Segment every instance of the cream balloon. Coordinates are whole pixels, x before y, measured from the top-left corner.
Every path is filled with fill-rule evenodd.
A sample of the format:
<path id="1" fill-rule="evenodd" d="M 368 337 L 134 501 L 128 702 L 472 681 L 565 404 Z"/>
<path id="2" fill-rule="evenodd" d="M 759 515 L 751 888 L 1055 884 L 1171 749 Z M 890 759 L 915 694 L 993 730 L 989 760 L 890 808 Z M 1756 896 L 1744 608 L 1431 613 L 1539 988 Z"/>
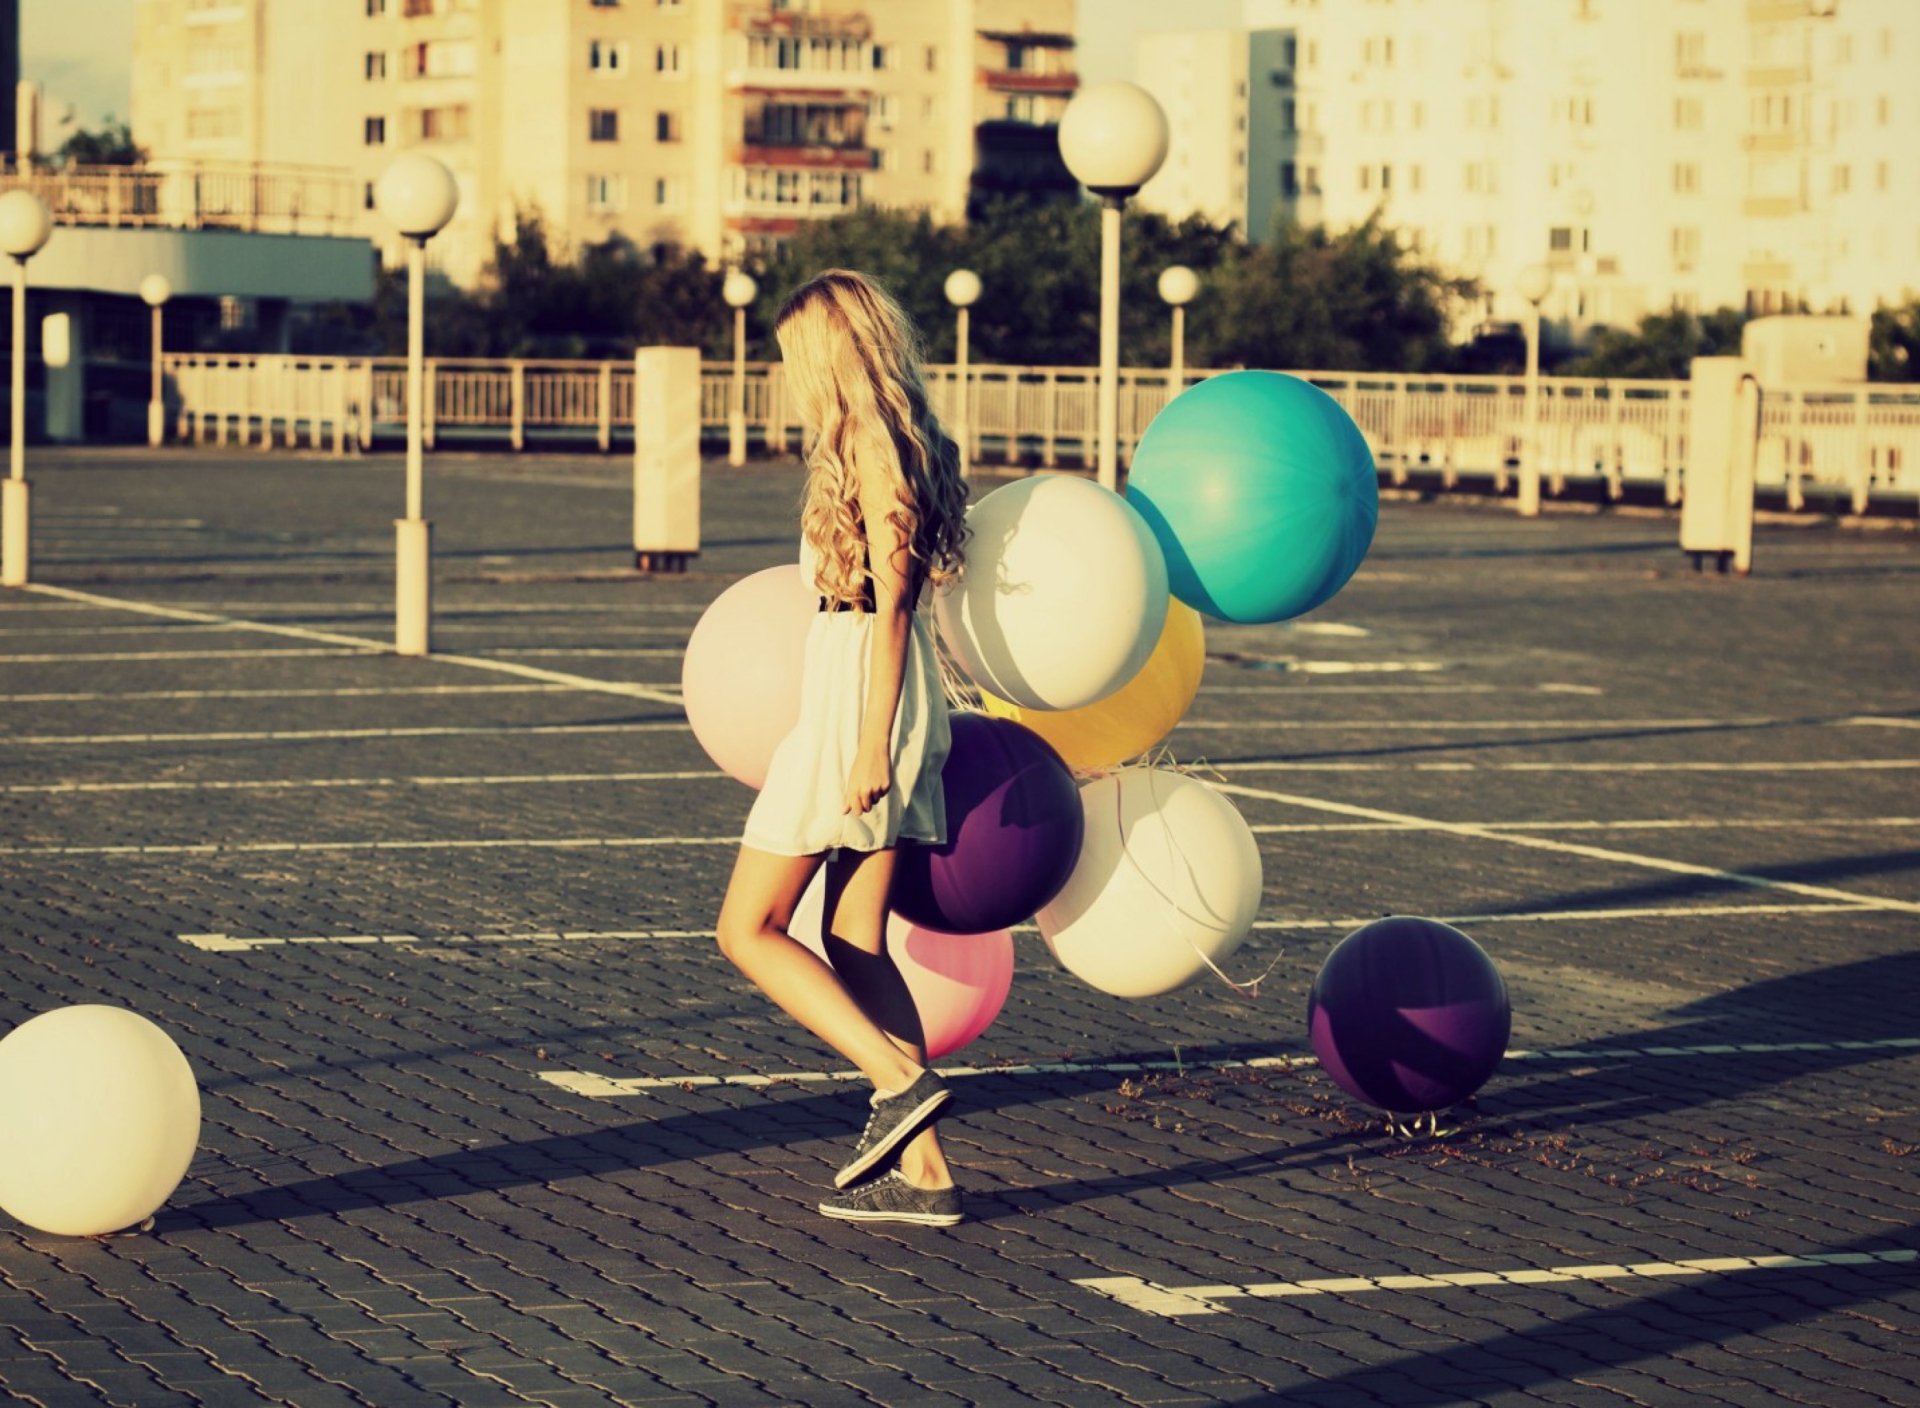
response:
<path id="1" fill-rule="evenodd" d="M 102 1004 L 60 1008 L 27 1021 L 0 1043 L 0 1210 L 43 1232 L 69 1236 L 101 1235 L 140 1224 L 166 1202 L 183 1178 L 198 1145 L 201 1117 L 200 1095 L 192 1070 L 173 1040 L 159 1026 L 131 1011 Z"/>
<path id="2" fill-rule="evenodd" d="M 1168 607 L 1167 568 L 1160 544 L 1145 521 L 1123 498 L 1087 480 L 1061 475 L 1043 475 L 1011 483 L 987 495 L 969 509 L 966 569 L 959 582 L 936 598 L 942 634 L 968 676 L 999 698 L 1027 708 L 1075 710 L 1112 694 L 1140 671 L 1160 638 Z"/>
<path id="3" fill-rule="evenodd" d="M 1087 824 L 1079 862 L 1060 895 L 1035 917 L 1042 936 L 1063 966 L 1096 989 L 1124 998 L 1153 997 L 1184 987 L 1233 953 L 1245 941 L 1261 902 L 1263 875 L 1258 846 L 1245 820 L 1219 792 L 1194 778 L 1168 771 L 1137 767 L 1094 780 L 1080 789 Z"/>

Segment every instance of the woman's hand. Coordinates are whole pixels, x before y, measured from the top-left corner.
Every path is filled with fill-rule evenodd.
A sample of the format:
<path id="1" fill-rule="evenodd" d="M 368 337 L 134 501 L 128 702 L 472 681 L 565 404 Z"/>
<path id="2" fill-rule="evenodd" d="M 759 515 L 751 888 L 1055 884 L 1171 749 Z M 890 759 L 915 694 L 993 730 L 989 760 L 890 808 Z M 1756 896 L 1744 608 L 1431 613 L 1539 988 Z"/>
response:
<path id="1" fill-rule="evenodd" d="M 891 789 L 893 779 L 890 755 L 887 751 L 862 748 L 857 755 L 848 783 L 843 815 L 864 815 Z"/>

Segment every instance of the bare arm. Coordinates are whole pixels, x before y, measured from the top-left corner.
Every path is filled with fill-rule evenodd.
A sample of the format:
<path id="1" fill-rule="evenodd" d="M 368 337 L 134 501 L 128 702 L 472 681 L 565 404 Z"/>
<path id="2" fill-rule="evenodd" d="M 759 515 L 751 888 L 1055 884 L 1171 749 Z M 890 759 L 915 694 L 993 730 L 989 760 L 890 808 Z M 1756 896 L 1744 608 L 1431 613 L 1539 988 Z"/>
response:
<path id="1" fill-rule="evenodd" d="M 897 452 L 889 441 L 865 446 L 857 464 L 861 512 L 866 533 L 873 581 L 874 628 L 871 639 L 867 693 L 853 775 L 849 780 L 845 812 L 858 815 L 867 812 L 892 786 L 891 739 L 901 694 L 914 602 L 908 597 L 912 563 L 907 539 L 891 515 L 900 508 L 889 458 Z"/>

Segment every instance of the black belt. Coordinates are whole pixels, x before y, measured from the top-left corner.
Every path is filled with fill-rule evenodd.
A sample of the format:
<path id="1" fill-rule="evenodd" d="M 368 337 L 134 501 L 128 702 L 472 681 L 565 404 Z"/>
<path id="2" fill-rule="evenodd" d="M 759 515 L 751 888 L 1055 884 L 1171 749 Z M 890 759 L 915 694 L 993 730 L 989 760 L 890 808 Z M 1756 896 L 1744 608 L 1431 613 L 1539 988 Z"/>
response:
<path id="1" fill-rule="evenodd" d="M 836 613 L 849 611 L 870 614 L 874 611 L 870 600 L 853 601 L 843 600 L 830 600 L 825 597 L 820 597 L 818 609 L 821 612 L 831 612 Z"/>

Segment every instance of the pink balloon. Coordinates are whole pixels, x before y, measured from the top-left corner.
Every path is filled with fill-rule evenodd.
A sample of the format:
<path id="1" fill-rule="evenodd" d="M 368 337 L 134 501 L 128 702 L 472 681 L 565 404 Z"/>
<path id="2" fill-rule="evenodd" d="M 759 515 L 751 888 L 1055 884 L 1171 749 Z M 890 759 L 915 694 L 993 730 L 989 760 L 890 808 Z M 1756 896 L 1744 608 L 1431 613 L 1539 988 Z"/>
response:
<path id="1" fill-rule="evenodd" d="M 805 640 L 818 607 L 818 595 L 804 582 L 797 564 L 764 569 L 735 583 L 710 605 L 691 634 L 683 661 L 682 686 L 685 709 L 695 737 L 712 760 L 730 775 L 756 789 L 763 787 L 773 752 L 798 721 Z"/>
<path id="2" fill-rule="evenodd" d="M 1013 940 L 1007 929 L 972 935 L 955 935 L 921 928 L 892 913 L 888 919 L 888 948 L 913 998 L 922 1024 L 929 1060 L 938 1059 L 960 1049 L 982 1034 L 997 1017 L 1010 991 L 1013 968 Z M 818 956 L 826 957 L 820 935 L 824 896 L 824 870 L 816 875 L 798 904 L 788 932 Z"/>

